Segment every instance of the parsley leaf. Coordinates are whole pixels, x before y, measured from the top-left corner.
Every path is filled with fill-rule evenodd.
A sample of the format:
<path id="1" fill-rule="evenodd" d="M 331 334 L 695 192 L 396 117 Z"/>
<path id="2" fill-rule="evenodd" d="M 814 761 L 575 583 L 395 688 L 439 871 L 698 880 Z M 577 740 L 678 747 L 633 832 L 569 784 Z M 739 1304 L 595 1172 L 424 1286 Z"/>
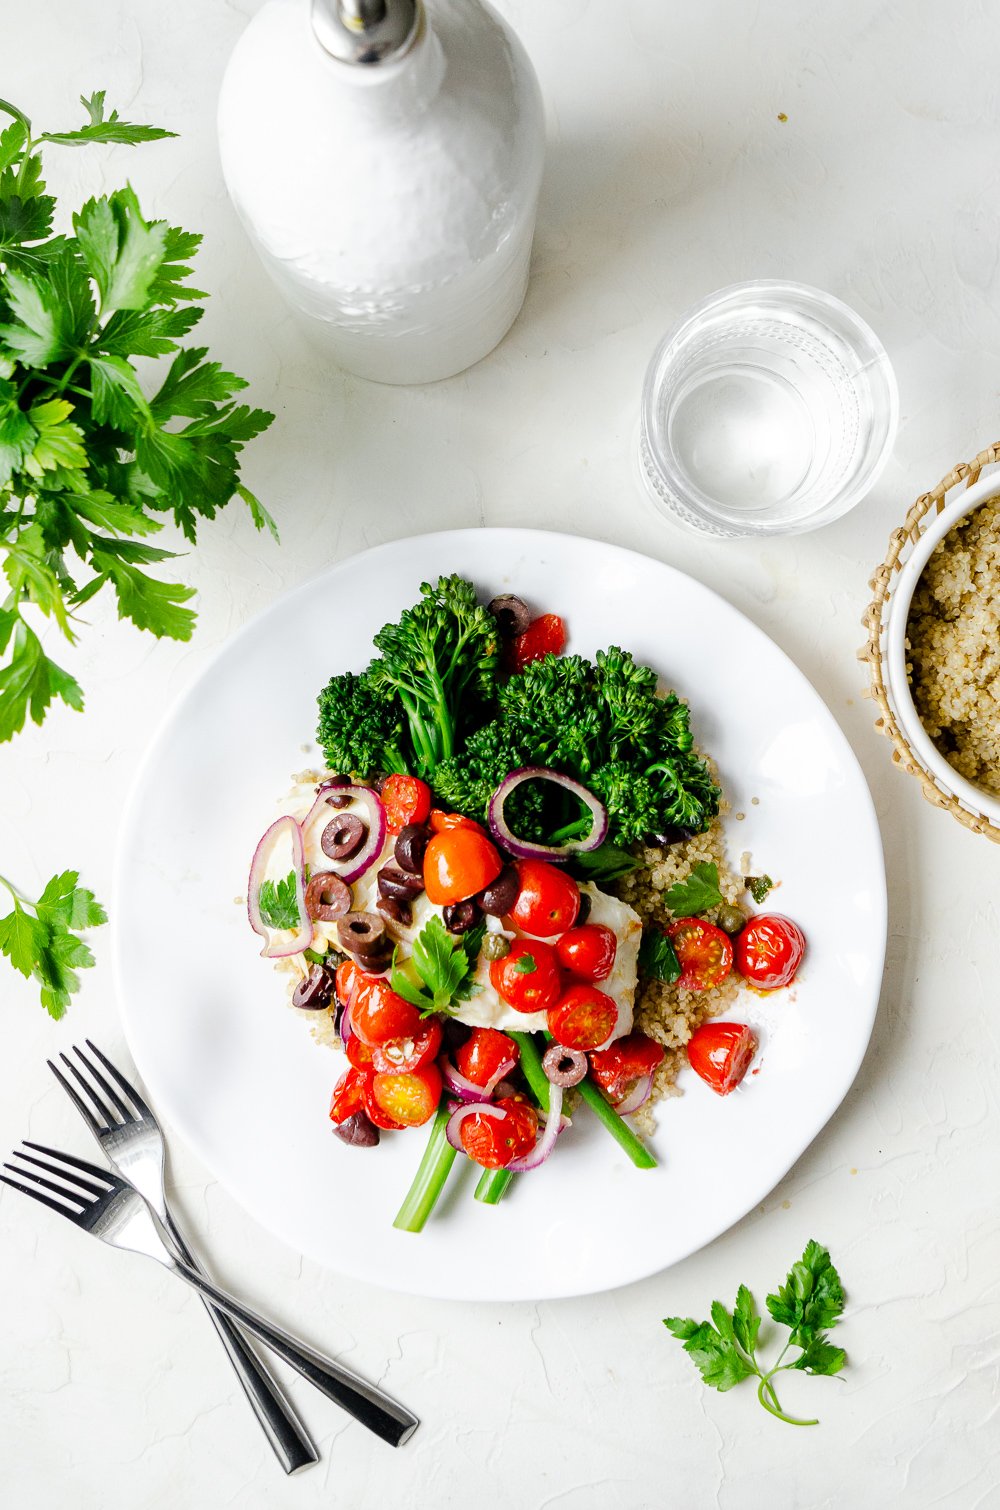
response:
<path id="1" fill-rule="evenodd" d="M 754 902 L 759 905 L 763 902 L 774 884 L 770 876 L 766 875 L 744 877 L 744 886 L 750 893 Z"/>
<path id="2" fill-rule="evenodd" d="M 719 886 L 718 866 L 713 862 L 699 862 L 688 877 L 674 884 L 665 892 L 663 901 L 675 917 L 700 916 L 723 901 Z"/>
<path id="3" fill-rule="evenodd" d="M 761 1322 L 752 1294 L 744 1284 L 739 1287 L 735 1309 L 731 1314 L 718 1300 L 711 1304 L 711 1322 L 675 1317 L 665 1319 L 664 1325 L 678 1338 L 698 1368 L 705 1383 L 723 1393 L 750 1376 L 758 1377 L 758 1401 L 770 1414 L 793 1425 L 815 1425 L 818 1421 L 793 1418 L 782 1411 L 772 1380 L 779 1371 L 796 1370 L 815 1375 L 834 1375 L 847 1363 L 845 1351 L 831 1344 L 822 1328 L 834 1325 L 843 1312 L 844 1298 L 841 1282 L 826 1248 L 811 1240 L 778 1292 L 767 1297 L 767 1308 L 772 1318 L 792 1331 L 776 1363 L 766 1371 L 755 1354 Z M 783 1363 L 788 1348 L 794 1344 L 802 1350 L 796 1359 Z"/>
<path id="4" fill-rule="evenodd" d="M 534 957 L 530 953 L 526 952 L 520 955 L 514 963 L 513 968 L 514 973 L 523 974 L 527 974 L 534 973 L 537 969 L 537 963 Z"/>
<path id="5" fill-rule="evenodd" d="M 574 852 L 568 863 L 568 868 L 570 872 L 586 881 L 610 883 L 638 868 L 640 861 L 626 847 L 607 841 L 594 850 L 587 852 Z"/>
<path id="6" fill-rule="evenodd" d="M 678 979 L 682 972 L 681 966 L 671 940 L 654 924 L 644 929 L 638 956 L 639 971 L 648 978 L 659 980 L 671 984 Z"/>
<path id="7" fill-rule="evenodd" d="M 397 948 L 394 952 L 391 976 L 391 988 L 426 1015 L 449 1012 L 456 1001 L 466 1000 L 477 991 L 477 986 L 472 978 L 482 939 L 466 943 L 467 935 L 451 935 L 439 916 L 435 914 L 429 919 L 415 939 L 410 960 L 400 964 Z"/>
<path id="8" fill-rule="evenodd" d="M 80 101 L 87 111 L 89 118 L 88 123 L 79 129 L 67 132 L 43 133 L 37 140 L 59 144 L 70 145 L 92 142 L 116 143 L 130 145 L 177 136 L 174 132 L 162 128 L 130 123 L 120 120 L 118 110 L 112 110 L 109 116 L 105 117 L 104 110 L 106 91 L 101 90 L 88 97 L 81 96 Z"/>
<path id="9" fill-rule="evenodd" d="M 72 994 L 80 988 L 78 969 L 91 967 L 95 961 L 89 947 L 78 935 L 79 930 L 99 926 L 107 921 L 106 913 L 91 891 L 79 886 L 78 872 L 66 871 L 51 878 L 36 902 L 32 903 L 1 876 L 0 883 L 10 894 L 14 909 L 0 919 L 0 951 L 21 974 L 39 982 L 41 1002 L 51 1016 L 58 1019 L 64 1015 Z"/>
<path id="10" fill-rule="evenodd" d="M 299 926 L 299 912 L 295 871 L 291 871 L 285 878 L 276 882 L 266 878 L 261 884 L 258 895 L 258 904 L 262 920 L 268 927 L 278 929 L 293 929 Z"/>

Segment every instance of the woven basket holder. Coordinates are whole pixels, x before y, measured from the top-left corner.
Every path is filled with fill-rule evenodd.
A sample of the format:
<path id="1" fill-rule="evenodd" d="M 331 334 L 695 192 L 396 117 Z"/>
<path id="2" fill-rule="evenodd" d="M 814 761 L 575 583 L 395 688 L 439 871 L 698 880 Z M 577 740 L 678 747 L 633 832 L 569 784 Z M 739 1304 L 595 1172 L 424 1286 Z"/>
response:
<path id="1" fill-rule="evenodd" d="M 971 462 L 958 465 L 930 492 L 922 494 L 912 505 L 902 526 L 891 533 L 887 555 L 869 582 L 874 595 L 861 621 L 869 636 L 866 644 L 858 653 L 859 660 L 867 664 L 871 685 L 867 693 L 877 703 L 880 713 L 875 725 L 894 745 L 892 760 L 919 781 L 925 799 L 935 806 L 946 810 L 968 829 L 1000 844 L 1000 828 L 984 816 L 970 811 L 953 795 L 944 791 L 921 763 L 898 724 L 890 704 L 883 674 L 883 652 L 886 609 L 891 595 L 893 580 L 923 533 L 927 519 L 941 513 L 951 492 L 974 485 L 984 472 L 1000 465 L 1000 446 L 999 442 L 979 453 Z"/>

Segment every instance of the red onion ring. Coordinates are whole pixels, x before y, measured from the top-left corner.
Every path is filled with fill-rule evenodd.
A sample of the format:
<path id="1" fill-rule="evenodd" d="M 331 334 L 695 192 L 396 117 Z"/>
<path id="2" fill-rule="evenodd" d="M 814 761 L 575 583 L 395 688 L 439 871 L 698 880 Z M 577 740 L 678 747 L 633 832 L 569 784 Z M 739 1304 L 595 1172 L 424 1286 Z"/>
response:
<path id="1" fill-rule="evenodd" d="M 270 825 L 258 844 L 253 857 L 248 881 L 247 904 L 248 919 L 253 930 L 266 941 L 261 953 L 263 958 L 282 958 L 296 954 L 310 947 L 313 937 L 313 925 L 305 906 L 304 851 L 302 832 L 296 819 L 286 814 Z M 278 940 L 276 936 L 289 930 L 275 930 L 265 923 L 260 912 L 259 897 L 261 886 L 267 876 L 267 866 L 278 843 L 285 834 L 291 839 L 292 855 L 292 866 L 296 879 L 296 899 L 299 916 L 299 926 L 291 940 Z"/>
<path id="2" fill-rule="evenodd" d="M 562 1125 L 562 1112 L 563 1093 L 560 1087 L 550 1084 L 549 1093 L 549 1109 L 543 1135 L 527 1155 L 505 1166 L 510 1173 L 522 1173 L 532 1171 L 546 1161 L 554 1147 Z"/>
<path id="3" fill-rule="evenodd" d="M 469 1102 L 461 1105 L 453 1111 L 446 1126 L 446 1136 L 451 1146 L 460 1152 L 465 1151 L 461 1141 L 460 1130 L 462 1122 L 471 1114 L 477 1113 L 496 1118 L 506 1115 L 503 1109 L 487 1102 Z"/>
<path id="4" fill-rule="evenodd" d="M 334 871 L 346 884 L 350 884 L 364 874 L 381 854 L 386 838 L 387 824 L 384 807 L 377 793 L 368 787 L 345 783 L 333 789 L 321 788 L 309 812 L 302 821 L 301 826 L 304 842 L 309 843 L 312 827 L 321 815 L 329 821 L 335 816 L 343 816 L 347 809 L 339 807 L 335 813 L 326 800 L 334 789 L 337 796 L 348 797 L 365 807 L 368 824 L 368 835 L 360 849 L 348 859 L 339 861 L 324 857 L 323 868 Z"/>
<path id="5" fill-rule="evenodd" d="M 492 796 L 488 810 L 488 825 L 493 836 L 506 851 L 516 858 L 524 859 L 537 858 L 556 862 L 567 859 L 574 853 L 594 851 L 607 837 L 609 823 L 607 809 L 585 786 L 568 776 L 545 767 L 529 766 L 520 768 L 510 773 Z M 520 839 L 510 829 L 504 817 L 504 806 L 511 793 L 527 780 L 547 780 L 576 796 L 591 812 L 594 821 L 586 838 L 570 840 L 561 845 L 547 845 Z"/>
<path id="6" fill-rule="evenodd" d="M 480 1087 L 462 1075 L 447 1056 L 443 1056 L 437 1061 L 445 1082 L 462 1103 L 481 1103 L 489 1101 L 503 1077 L 516 1067 L 516 1060 L 511 1058 L 503 1062 L 485 1086 Z"/>
<path id="7" fill-rule="evenodd" d="M 638 1079 L 623 1100 L 614 1106 L 619 1116 L 631 1115 L 647 1102 L 650 1096 L 652 1088 L 653 1074 L 650 1072 Z"/>

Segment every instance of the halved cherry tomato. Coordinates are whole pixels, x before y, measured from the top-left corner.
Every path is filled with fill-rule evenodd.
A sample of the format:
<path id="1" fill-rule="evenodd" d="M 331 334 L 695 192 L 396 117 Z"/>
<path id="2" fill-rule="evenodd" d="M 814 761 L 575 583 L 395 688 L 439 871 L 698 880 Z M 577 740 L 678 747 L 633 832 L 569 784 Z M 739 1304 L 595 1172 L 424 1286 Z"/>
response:
<path id="1" fill-rule="evenodd" d="M 666 1056 L 664 1048 L 641 1032 L 636 1031 L 623 1038 L 617 1039 L 606 1049 L 590 1053 L 590 1074 L 613 1103 L 623 1100 L 634 1083 L 654 1071 Z"/>
<path id="2" fill-rule="evenodd" d="M 523 632 L 512 639 L 505 648 L 504 661 L 510 671 L 519 672 L 532 662 L 538 660 L 551 653 L 557 655 L 564 649 L 567 637 L 563 620 L 557 614 L 545 614 L 533 620 Z"/>
<path id="3" fill-rule="evenodd" d="M 718 986 L 730 973 L 733 963 L 733 948 L 730 939 L 722 930 L 703 919 L 681 918 L 667 925 L 666 932 L 672 943 L 683 972 L 676 983 L 679 988 L 692 991 L 704 991 Z"/>
<path id="4" fill-rule="evenodd" d="M 365 1109 L 365 1087 L 371 1076 L 353 1066 L 337 1081 L 333 1091 L 329 1111 L 330 1120 L 339 1125 L 357 1112 Z"/>
<path id="5" fill-rule="evenodd" d="M 489 1027 L 473 1028 L 469 1038 L 456 1050 L 454 1057 L 456 1067 L 461 1075 L 477 1086 L 486 1086 L 503 1064 L 519 1060 L 520 1050 L 516 1042 L 504 1033 Z"/>
<path id="6" fill-rule="evenodd" d="M 363 1089 L 364 1103 L 364 1110 L 371 1121 L 380 1129 L 392 1131 L 403 1130 L 407 1124 L 396 1119 L 387 1113 L 375 1099 L 373 1087 L 374 1075 L 370 1073 L 365 1076 Z"/>
<path id="7" fill-rule="evenodd" d="M 735 949 L 736 969 L 759 990 L 775 990 L 788 985 L 794 977 L 805 953 L 806 939 L 799 926 L 782 914 L 762 914 L 752 918 L 737 937 Z"/>
<path id="8" fill-rule="evenodd" d="M 423 864 L 423 879 L 427 897 L 434 905 L 445 906 L 468 899 L 484 889 L 498 876 L 504 865 L 496 848 L 477 826 L 461 824 L 434 834 L 426 848 Z"/>
<path id="9" fill-rule="evenodd" d="M 415 1034 L 390 1040 L 377 1046 L 371 1051 L 374 1068 L 377 1072 L 385 1074 L 414 1072 L 435 1060 L 440 1050 L 443 1036 L 440 1023 L 434 1017 L 424 1020 L 421 1030 Z"/>
<path id="10" fill-rule="evenodd" d="M 612 971 L 617 951 L 617 936 L 611 928 L 601 924 L 585 924 L 570 929 L 559 938 L 556 947 L 558 957 L 563 967 L 575 976 L 592 981 L 606 979 Z"/>
<path id="11" fill-rule="evenodd" d="M 728 1095 L 743 1079 L 758 1047 L 758 1037 L 748 1025 L 726 1022 L 708 1021 L 695 1031 L 687 1045 L 689 1062 L 698 1075 L 720 1096 Z"/>
<path id="12" fill-rule="evenodd" d="M 351 1065 L 360 1070 L 371 1072 L 373 1068 L 373 1049 L 360 1039 L 356 1032 L 352 1032 L 350 1036 L 344 1041 L 344 1048 L 347 1059 Z"/>
<path id="13" fill-rule="evenodd" d="M 546 861 L 530 859 L 516 862 L 520 890 L 509 915 L 520 929 L 535 936 L 553 937 L 573 928 L 580 906 L 580 891 L 575 881 L 555 866 Z"/>
<path id="14" fill-rule="evenodd" d="M 359 971 L 350 1008 L 352 1025 L 356 1035 L 368 1046 L 373 1047 L 396 1039 L 415 1036 L 421 1032 L 423 1021 L 419 1009 L 394 992 L 384 978 L 371 976 Z"/>
<path id="15" fill-rule="evenodd" d="M 596 1049 L 607 1041 L 613 1032 L 618 1020 L 618 1006 L 612 998 L 592 985 L 574 984 L 547 1013 L 548 1028 L 554 1039 L 565 1047 L 581 1050 Z"/>
<path id="16" fill-rule="evenodd" d="M 535 1111 L 523 1097 L 501 1097 L 494 1104 L 504 1115 L 497 1116 L 481 1112 L 473 1112 L 466 1116 L 460 1125 L 460 1138 L 464 1150 L 470 1159 L 486 1168 L 504 1168 L 515 1160 L 528 1154 L 534 1146 L 537 1138 L 538 1119 Z"/>
<path id="17" fill-rule="evenodd" d="M 424 781 L 412 776 L 394 773 L 387 778 L 383 785 L 380 795 L 389 829 L 397 832 L 409 824 L 422 824 L 430 815 L 432 798 L 430 788 Z"/>
<path id="18" fill-rule="evenodd" d="M 506 1003 L 519 1012 L 528 1013 L 544 1011 L 555 1005 L 562 993 L 562 978 L 555 950 L 551 945 L 536 940 L 514 939 L 509 954 L 490 963 L 490 979 L 494 988 Z"/>
<path id="19" fill-rule="evenodd" d="M 431 1063 L 411 1072 L 401 1073 L 376 1073 L 372 1083 L 372 1099 L 385 1115 L 406 1127 L 423 1125 L 434 1115 L 442 1095 L 442 1077 L 435 1064 Z"/>
<path id="20" fill-rule="evenodd" d="M 337 967 L 335 974 L 335 994 L 338 1002 L 346 1008 L 351 998 L 358 972 L 357 967 L 351 959 L 344 959 Z"/>
<path id="21" fill-rule="evenodd" d="M 429 822 L 433 833 L 440 833 L 458 827 L 465 827 L 472 828 L 485 835 L 485 831 L 480 823 L 464 815 L 439 809 L 432 809 L 430 813 Z"/>

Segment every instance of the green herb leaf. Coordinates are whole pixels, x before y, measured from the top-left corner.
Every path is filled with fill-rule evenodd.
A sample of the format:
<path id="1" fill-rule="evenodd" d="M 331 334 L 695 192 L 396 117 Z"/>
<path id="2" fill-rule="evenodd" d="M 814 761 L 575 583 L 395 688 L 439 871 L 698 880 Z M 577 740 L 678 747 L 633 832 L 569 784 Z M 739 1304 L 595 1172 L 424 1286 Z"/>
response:
<path id="1" fill-rule="evenodd" d="M 830 1344 L 824 1334 L 820 1333 L 811 1339 L 799 1357 L 791 1366 L 795 1369 L 802 1370 L 814 1375 L 834 1375 L 842 1369 L 846 1361 L 846 1355 L 844 1350 Z"/>
<path id="2" fill-rule="evenodd" d="M 666 1318 L 664 1324 L 683 1344 L 685 1350 L 696 1364 L 705 1383 L 721 1392 L 727 1391 L 755 1372 L 739 1352 L 733 1336 L 732 1320 L 717 1301 L 711 1308 L 728 1322 L 728 1335 L 708 1322 L 698 1323 L 690 1318 Z"/>
<path id="3" fill-rule="evenodd" d="M 291 871 L 286 877 L 277 881 L 266 879 L 261 883 L 258 895 L 258 905 L 261 917 L 266 926 L 276 929 L 293 929 L 299 927 L 299 912 L 295 871 Z"/>
<path id="4" fill-rule="evenodd" d="M 537 970 L 537 963 L 534 957 L 530 953 L 526 952 L 518 956 L 512 967 L 514 972 L 522 975 L 533 973 Z"/>
<path id="5" fill-rule="evenodd" d="M 623 846 L 607 841 L 594 850 L 587 852 L 575 852 L 568 863 L 568 870 L 579 878 L 596 884 L 610 883 L 635 870 L 640 864 L 639 858 Z"/>
<path id="6" fill-rule="evenodd" d="M 772 889 L 774 884 L 771 878 L 767 874 L 759 876 L 751 876 L 743 878 L 745 887 L 750 893 L 754 902 L 759 905 L 764 901 L 768 893 Z"/>
<path id="7" fill-rule="evenodd" d="M 63 1016 L 73 993 L 79 989 L 78 969 L 91 967 L 95 960 L 86 942 L 78 936 L 78 930 L 106 923 L 106 914 L 89 890 L 78 885 L 79 877 L 76 871 L 66 871 L 50 879 L 37 902 L 33 904 L 23 897 L 1 876 L 0 883 L 10 893 L 13 904 L 12 912 L 0 918 L 0 951 L 23 976 L 33 978 L 39 983 L 41 1003 L 54 1019 Z"/>
<path id="8" fill-rule="evenodd" d="M 844 1295 L 840 1279 L 826 1248 L 812 1240 L 806 1246 L 801 1260 L 792 1266 L 785 1283 L 775 1294 L 768 1295 L 766 1303 L 772 1319 L 792 1329 L 792 1342 L 804 1347 L 820 1332 L 836 1323 L 843 1311 Z"/>
<path id="9" fill-rule="evenodd" d="M 745 1285 L 741 1285 L 738 1290 L 736 1307 L 733 1316 L 735 1338 L 742 1348 L 752 1357 L 755 1352 L 761 1319 L 757 1312 L 753 1296 Z"/>
<path id="10" fill-rule="evenodd" d="M 656 924 L 647 926 L 644 930 L 638 956 L 639 972 L 648 978 L 672 983 L 679 979 L 682 969 L 672 942 Z"/>
<path id="11" fill-rule="evenodd" d="M 76 130 L 67 132 L 43 133 L 38 140 L 65 145 L 73 145 L 98 142 L 132 145 L 177 136 L 174 132 L 162 128 L 126 122 L 120 119 L 118 110 L 112 110 L 109 116 L 105 117 L 104 106 L 106 91 L 101 90 L 88 97 L 79 97 L 89 116 L 89 123 Z"/>
<path id="12" fill-rule="evenodd" d="M 701 916 L 723 901 L 719 886 L 718 866 L 713 862 L 699 862 L 693 869 L 689 876 L 673 885 L 665 892 L 663 901 L 675 917 Z"/>

